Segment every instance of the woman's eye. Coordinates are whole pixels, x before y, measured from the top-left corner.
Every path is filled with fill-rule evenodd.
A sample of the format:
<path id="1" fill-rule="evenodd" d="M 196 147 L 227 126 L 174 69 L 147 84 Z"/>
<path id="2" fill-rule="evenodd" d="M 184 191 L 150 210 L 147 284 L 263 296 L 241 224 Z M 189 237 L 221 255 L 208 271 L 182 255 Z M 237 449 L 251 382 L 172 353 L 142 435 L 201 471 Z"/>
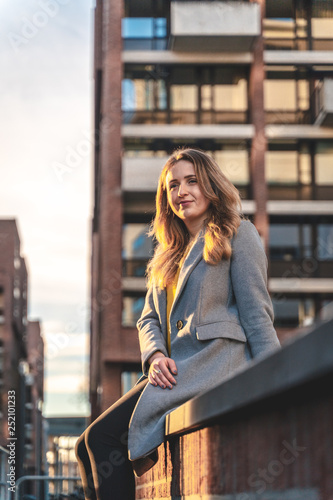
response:
<path id="1" fill-rule="evenodd" d="M 191 183 L 196 183 L 197 182 L 196 179 L 192 179 L 188 182 Z"/>

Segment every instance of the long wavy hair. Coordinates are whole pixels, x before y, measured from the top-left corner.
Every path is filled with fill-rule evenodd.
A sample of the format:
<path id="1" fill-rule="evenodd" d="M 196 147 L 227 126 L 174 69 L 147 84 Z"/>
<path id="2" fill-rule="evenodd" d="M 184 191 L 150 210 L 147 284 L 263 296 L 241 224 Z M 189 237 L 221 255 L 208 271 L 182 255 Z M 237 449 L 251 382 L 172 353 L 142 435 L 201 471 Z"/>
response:
<path id="1" fill-rule="evenodd" d="M 211 201 L 208 216 L 204 222 L 204 237 L 205 241 L 203 253 L 203 258 L 208 264 L 215 265 L 223 258 L 230 259 L 232 252 L 230 239 L 239 226 L 244 216 L 241 212 L 241 200 L 239 192 L 233 184 L 227 179 L 214 159 L 202 150 L 189 148 L 182 148 L 175 151 L 169 158 L 164 166 L 159 178 L 156 199 L 156 213 L 149 230 L 148 235 L 156 238 L 157 242 L 154 254 L 147 267 L 147 287 L 154 283 L 162 289 L 171 284 L 177 272 L 180 261 L 189 244 L 190 236 L 185 224 L 172 210 L 169 204 L 167 194 L 166 176 L 172 167 L 181 160 L 186 160 L 193 164 L 199 187 L 206 198 Z"/>

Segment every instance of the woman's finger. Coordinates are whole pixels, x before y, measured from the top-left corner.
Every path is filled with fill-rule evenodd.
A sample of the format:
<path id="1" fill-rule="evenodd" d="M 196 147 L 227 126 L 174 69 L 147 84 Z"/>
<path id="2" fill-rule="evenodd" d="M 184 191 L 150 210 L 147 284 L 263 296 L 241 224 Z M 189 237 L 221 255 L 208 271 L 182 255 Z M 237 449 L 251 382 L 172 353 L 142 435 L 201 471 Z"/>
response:
<path id="1" fill-rule="evenodd" d="M 148 379 L 148 380 L 152 385 L 156 386 L 157 384 L 157 382 L 155 381 L 153 376 L 151 372 L 149 372 Z"/>
<path id="2" fill-rule="evenodd" d="M 169 365 L 169 361 L 172 361 L 168 358 L 164 358 L 163 360 L 159 360 L 159 367 L 164 377 L 164 382 L 169 386 L 173 384 L 174 385 L 176 385 L 176 381 L 172 374 L 171 374 Z"/>
<path id="3" fill-rule="evenodd" d="M 152 364 L 151 369 L 153 379 L 156 381 L 158 385 L 164 389 L 167 387 L 172 388 L 172 386 L 165 376 L 164 373 L 165 369 L 157 365 Z"/>
<path id="4" fill-rule="evenodd" d="M 170 358 L 162 357 L 157 359 L 153 361 L 150 367 L 150 373 L 152 378 L 157 384 L 163 388 L 167 388 L 172 389 L 173 385 L 176 385 L 177 383 L 171 372 L 171 370 L 175 374 L 176 370 L 177 371 L 175 362 Z"/>
<path id="5" fill-rule="evenodd" d="M 161 370 L 159 373 L 155 372 L 155 376 L 154 377 L 161 387 L 164 388 L 169 387 L 167 388 L 172 389 L 172 385 L 165 375 L 164 376 L 164 371 Z"/>

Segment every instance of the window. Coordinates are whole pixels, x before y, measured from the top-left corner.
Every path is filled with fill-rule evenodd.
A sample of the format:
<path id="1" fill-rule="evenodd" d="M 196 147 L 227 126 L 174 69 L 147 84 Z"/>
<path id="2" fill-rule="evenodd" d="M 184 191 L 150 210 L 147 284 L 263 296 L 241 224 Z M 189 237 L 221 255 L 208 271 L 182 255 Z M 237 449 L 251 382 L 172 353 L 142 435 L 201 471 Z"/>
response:
<path id="1" fill-rule="evenodd" d="M 275 299 L 273 295 L 272 300 L 274 311 L 275 320 L 274 323 L 275 327 L 293 328 L 301 326 L 307 326 L 313 323 L 315 316 L 315 307 L 314 300 L 310 298 L 296 298 L 284 297 L 279 300 Z"/>
<path id="2" fill-rule="evenodd" d="M 142 375 L 142 371 L 123 371 L 121 375 L 121 387 L 122 395 L 126 394 L 128 391 L 132 389 L 138 380 Z"/>
<path id="3" fill-rule="evenodd" d="M 124 294 L 123 298 L 122 321 L 122 325 L 125 327 L 135 327 L 137 322 L 141 315 L 144 305 L 145 297 L 143 293 L 141 296 L 130 296 Z"/>
<path id="4" fill-rule="evenodd" d="M 268 183 L 272 184 L 295 185 L 298 181 L 298 169 L 297 165 L 298 159 L 298 153 L 295 151 L 267 151 L 265 155 L 266 173 L 266 178 Z"/>
<path id="5" fill-rule="evenodd" d="M 214 156 L 222 171 L 225 175 L 233 184 L 239 185 L 249 185 L 248 154 L 247 150 L 224 150 L 220 151 L 215 151 Z"/>
<path id="6" fill-rule="evenodd" d="M 333 224 L 318 224 L 317 243 L 317 255 L 318 259 L 323 260 L 333 260 Z"/>
<path id="7" fill-rule="evenodd" d="M 172 85 L 171 90 L 170 99 L 171 109 L 174 111 L 196 111 L 198 107 L 198 87 L 195 85 L 187 85 Z"/>
<path id="8" fill-rule="evenodd" d="M 329 143 L 322 142 L 318 142 L 316 149 L 315 160 L 315 179 L 317 185 L 322 186 L 333 185 L 333 167 L 332 169 L 333 161 L 333 146 Z"/>
<path id="9" fill-rule="evenodd" d="M 122 89 L 122 110 L 124 111 L 145 110 L 166 109 L 166 92 L 165 83 L 163 80 L 143 79 L 127 79 L 129 78 L 123 80 Z"/>
<path id="10" fill-rule="evenodd" d="M 285 224 L 271 224 L 269 232 L 269 240 L 270 256 L 271 260 L 289 261 L 312 256 L 312 247 L 311 243 L 312 239 L 312 226 L 309 224 Z"/>
<path id="11" fill-rule="evenodd" d="M 282 2 L 274 1 L 268 2 L 266 12 L 267 18 L 263 20 L 263 34 L 265 41 L 265 47 L 269 49 L 302 50 L 332 50 L 333 44 L 333 8 L 331 0 L 293 0 L 295 1 Z"/>
<path id="12" fill-rule="evenodd" d="M 122 35 L 124 42 L 124 48 L 128 50 L 162 50 L 166 49 L 167 39 L 167 22 L 166 18 L 140 17 L 127 17 L 122 19 Z"/>
<path id="13" fill-rule="evenodd" d="M 214 109 L 217 111 L 229 110 L 242 111 L 247 110 L 247 81 L 244 79 L 240 79 L 236 84 L 213 85 L 212 91 L 213 89 Z"/>
<path id="14" fill-rule="evenodd" d="M 265 110 L 281 110 L 290 111 L 296 109 L 296 80 L 275 80 L 264 80 L 264 102 Z"/>
<path id="15" fill-rule="evenodd" d="M 148 229 L 148 225 L 144 224 L 125 224 L 123 227 L 123 245 L 122 256 L 124 263 L 124 276 L 140 277 L 144 277 L 147 263 L 153 254 L 153 239 L 147 235 Z"/>

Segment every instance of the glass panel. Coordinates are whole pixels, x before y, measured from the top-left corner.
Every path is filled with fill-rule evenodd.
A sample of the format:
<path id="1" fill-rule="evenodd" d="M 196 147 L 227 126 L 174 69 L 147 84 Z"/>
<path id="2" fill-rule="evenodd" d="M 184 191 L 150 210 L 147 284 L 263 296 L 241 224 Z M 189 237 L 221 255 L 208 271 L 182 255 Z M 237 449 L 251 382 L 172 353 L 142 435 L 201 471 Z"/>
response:
<path id="1" fill-rule="evenodd" d="M 125 38 L 153 38 L 153 18 L 122 18 L 122 36 Z"/>
<path id="2" fill-rule="evenodd" d="M 299 179 L 300 183 L 304 185 L 308 185 L 311 184 L 311 158 L 309 153 L 305 152 L 300 152 L 299 157 Z"/>
<path id="3" fill-rule="evenodd" d="M 273 18 L 269 19 L 263 19 L 263 36 L 265 40 L 265 44 L 266 48 L 271 49 L 295 49 L 295 20 L 287 18 Z"/>
<path id="4" fill-rule="evenodd" d="M 138 18 L 132 17 L 130 18 L 122 18 L 122 37 L 126 39 L 134 38 L 135 39 L 141 39 L 162 38 L 166 37 L 166 18 L 144 18 L 142 17 Z"/>
<path id="5" fill-rule="evenodd" d="M 166 86 L 163 80 L 157 80 L 148 79 L 150 80 L 138 79 L 124 79 L 122 83 L 122 111 L 145 110 L 153 110 L 157 109 L 161 110 L 166 109 L 167 105 Z"/>
<path id="6" fill-rule="evenodd" d="M 312 257 L 313 255 L 312 242 L 312 226 L 309 224 L 303 224 L 302 227 L 303 231 L 302 236 L 303 234 L 303 257 L 307 258 L 308 257 Z"/>
<path id="7" fill-rule="evenodd" d="M 314 300 L 312 299 L 304 299 L 300 301 L 299 322 L 300 326 L 308 326 L 312 324 L 313 324 L 315 317 L 315 309 Z"/>
<path id="8" fill-rule="evenodd" d="M 329 144 L 319 142 L 317 145 L 315 157 L 315 179 L 317 185 L 333 185 L 333 146 Z"/>
<path id="9" fill-rule="evenodd" d="M 233 110 L 238 111 L 247 109 L 247 83 L 245 79 L 240 79 L 236 84 L 232 84 L 214 85 L 213 88 L 214 104 L 214 108 L 216 111 L 229 110 Z"/>
<path id="10" fill-rule="evenodd" d="M 298 224 L 271 224 L 269 232 L 269 240 L 270 256 L 272 260 L 279 260 L 290 261 L 294 259 L 299 257 L 300 253 L 299 228 Z"/>
<path id="11" fill-rule="evenodd" d="M 128 391 L 132 389 L 138 380 L 142 375 L 142 372 L 137 372 L 124 371 L 121 375 L 121 387 L 122 395 L 126 394 Z"/>
<path id="12" fill-rule="evenodd" d="M 163 80 L 159 80 L 156 82 L 157 98 L 157 106 L 159 110 L 166 110 L 167 108 L 167 97 L 166 82 Z"/>
<path id="13" fill-rule="evenodd" d="M 264 102 L 265 110 L 293 111 L 297 109 L 296 100 L 296 80 L 264 80 Z"/>
<path id="14" fill-rule="evenodd" d="M 238 151 L 228 150 L 224 150 L 222 151 L 215 151 L 214 157 L 219 165 L 222 171 L 226 176 L 233 184 L 242 185 L 249 185 L 248 156 L 248 152 L 245 150 Z"/>
<path id="15" fill-rule="evenodd" d="M 303 233 L 303 241 L 304 245 L 311 245 L 312 239 L 312 226 L 309 224 L 304 224 L 302 225 Z"/>
<path id="16" fill-rule="evenodd" d="M 299 80 L 297 81 L 298 93 L 298 109 L 300 110 L 304 110 L 304 111 L 309 109 L 309 85 L 308 81 L 304 80 Z"/>
<path id="17" fill-rule="evenodd" d="M 312 32 L 312 36 L 313 38 L 322 39 L 332 39 L 333 37 L 333 18 L 312 18 L 311 20 Z"/>
<path id="18" fill-rule="evenodd" d="M 140 258 L 147 259 L 151 257 L 153 253 L 153 242 L 152 238 L 147 236 L 148 226 L 144 224 L 125 224 L 123 227 L 123 244 L 122 259 L 136 259 Z"/>
<path id="19" fill-rule="evenodd" d="M 318 318 L 322 320 L 328 320 L 332 318 L 333 306 L 333 301 L 328 299 L 324 299 L 320 301 L 319 305 L 320 309 L 319 308 Z"/>
<path id="20" fill-rule="evenodd" d="M 317 255 L 320 260 L 333 260 L 333 224 L 318 224 L 317 248 Z"/>
<path id="21" fill-rule="evenodd" d="M 288 184 L 290 185 L 298 183 L 297 162 L 297 151 L 267 151 L 265 155 L 266 175 L 267 182 L 271 184 Z"/>
<path id="22" fill-rule="evenodd" d="M 171 109 L 175 111 L 197 111 L 198 95 L 198 89 L 196 85 L 172 85 L 171 90 L 170 99 Z"/>
<path id="23" fill-rule="evenodd" d="M 283 298 L 283 300 L 275 300 L 273 295 L 272 300 L 274 311 L 275 320 L 274 322 L 275 326 L 288 327 L 299 326 L 299 307 L 300 299 Z"/>
<path id="24" fill-rule="evenodd" d="M 210 110 L 213 108 L 212 95 L 212 86 L 210 85 L 202 85 L 201 90 L 201 108 L 204 110 Z"/>
<path id="25" fill-rule="evenodd" d="M 128 327 L 135 327 L 137 322 L 141 315 L 142 310 L 144 306 L 144 302 L 145 300 L 144 296 L 140 297 L 132 297 L 124 296 L 123 299 L 122 322 L 122 325 Z"/>
<path id="26" fill-rule="evenodd" d="M 159 38 L 167 37 L 165 36 L 167 35 L 166 28 L 167 24 L 166 23 L 166 19 L 164 18 L 156 18 L 155 21 L 155 36 Z"/>

